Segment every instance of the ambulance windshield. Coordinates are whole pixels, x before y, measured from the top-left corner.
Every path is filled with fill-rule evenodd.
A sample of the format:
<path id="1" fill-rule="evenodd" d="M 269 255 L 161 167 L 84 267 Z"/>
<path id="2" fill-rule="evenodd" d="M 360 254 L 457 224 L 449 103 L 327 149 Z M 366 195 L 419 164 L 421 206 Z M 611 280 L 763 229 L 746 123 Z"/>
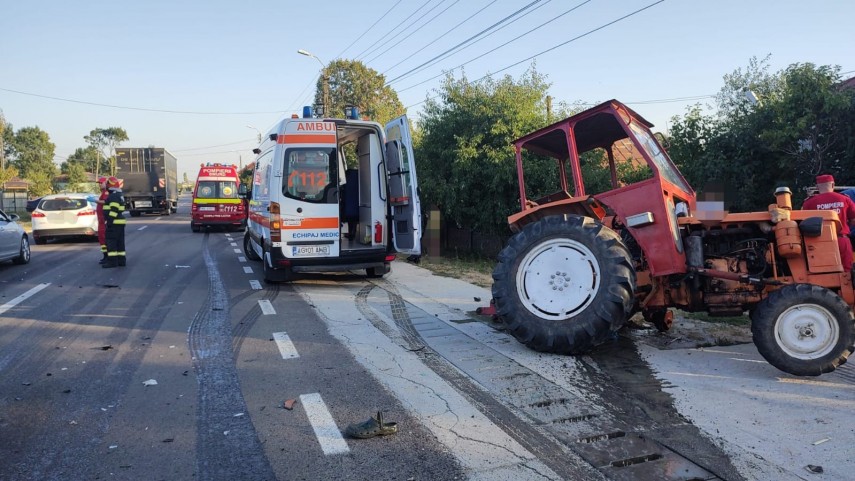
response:
<path id="1" fill-rule="evenodd" d="M 196 193 L 196 198 L 238 198 L 236 184 L 234 181 L 199 181 Z"/>
<path id="2" fill-rule="evenodd" d="M 306 201 L 320 203 L 335 202 L 334 191 L 336 187 L 335 161 L 335 149 L 325 148 L 308 148 L 306 149 L 292 149 L 287 151 L 285 155 L 285 170 L 287 181 L 283 186 L 283 194 L 289 197 Z"/>

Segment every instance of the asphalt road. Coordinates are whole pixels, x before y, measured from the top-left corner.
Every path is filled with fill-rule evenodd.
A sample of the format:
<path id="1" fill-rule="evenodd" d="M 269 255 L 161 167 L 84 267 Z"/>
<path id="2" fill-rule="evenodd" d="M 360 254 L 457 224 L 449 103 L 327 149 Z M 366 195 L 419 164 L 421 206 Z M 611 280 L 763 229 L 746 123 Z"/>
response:
<path id="1" fill-rule="evenodd" d="M 625 333 L 587 356 L 569 357 L 532 353 L 473 310 L 489 303 L 489 291 L 456 280 L 439 277 L 408 263 L 396 263 L 386 278 L 369 280 L 360 273 L 309 276 L 290 284 L 264 284 L 259 263 L 248 261 L 241 251 L 242 232 L 190 232 L 187 195 L 174 216 L 129 218 L 127 233 L 128 267 L 101 270 L 97 243 L 65 242 L 34 246 L 30 265 L 0 264 L 0 480 L 368 480 L 509 480 L 844 479 L 855 467 L 850 457 L 855 436 L 848 420 L 855 399 L 851 365 L 822 378 L 806 380 L 786 376 L 764 363 L 750 345 L 716 349 L 656 349 L 645 343 L 644 333 Z M 379 411 L 399 428 L 397 434 L 361 440 L 342 435 L 348 425 L 364 421 Z M 822 466 L 823 473 L 808 472 L 807 466 Z"/>

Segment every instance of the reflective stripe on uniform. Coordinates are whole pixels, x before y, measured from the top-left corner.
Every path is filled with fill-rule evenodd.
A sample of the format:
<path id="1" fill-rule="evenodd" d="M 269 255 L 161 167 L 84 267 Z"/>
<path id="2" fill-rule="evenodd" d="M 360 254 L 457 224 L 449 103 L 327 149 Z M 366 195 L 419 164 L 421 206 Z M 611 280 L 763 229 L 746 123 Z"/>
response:
<path id="1" fill-rule="evenodd" d="M 111 217 L 118 217 L 118 212 L 110 211 L 108 215 Z"/>
<path id="2" fill-rule="evenodd" d="M 116 219 L 113 223 L 113 225 L 124 225 L 126 224 L 126 220 L 123 218 L 119 219 Z"/>

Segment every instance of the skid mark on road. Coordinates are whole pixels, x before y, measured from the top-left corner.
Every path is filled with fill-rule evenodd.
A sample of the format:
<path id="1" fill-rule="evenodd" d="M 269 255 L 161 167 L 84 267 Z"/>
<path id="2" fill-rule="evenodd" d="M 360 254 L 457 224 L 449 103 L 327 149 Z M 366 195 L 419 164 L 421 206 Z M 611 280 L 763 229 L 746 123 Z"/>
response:
<path id="1" fill-rule="evenodd" d="M 386 331 L 393 331 L 390 338 L 403 340 L 410 348 L 421 348 L 418 353 L 425 363 L 469 398 L 478 399 L 470 390 L 473 383 L 488 389 L 474 405 L 489 408 L 480 410 L 489 418 L 556 472 L 569 479 L 579 472 L 568 472 L 567 448 L 610 479 L 743 479 L 732 466 L 724 453 L 700 434 L 697 428 L 686 423 L 667 400 L 668 394 L 654 395 L 662 389 L 637 355 L 610 356 L 608 362 L 584 368 L 585 377 L 575 380 L 579 392 L 592 392 L 592 399 L 580 398 L 498 352 L 475 341 L 458 330 L 404 301 L 392 283 L 381 281 L 376 285 L 387 292 L 390 312 L 398 330 L 385 326 Z M 536 420 L 539 429 L 532 428 L 526 421 L 516 418 L 514 412 L 524 413 L 525 417 Z M 364 304 L 371 286 L 357 294 L 357 305 Z M 608 373 L 621 369 L 628 371 L 626 376 L 612 380 Z M 466 374 L 462 375 L 455 369 L 448 378 L 443 367 L 450 364 Z M 632 346 L 622 346 L 621 350 L 634 352 Z M 634 396 L 642 397 L 643 401 L 628 400 Z M 635 385 L 623 382 L 635 378 Z"/>
<path id="2" fill-rule="evenodd" d="M 422 363 L 443 379 L 459 393 L 474 407 L 509 436 L 531 453 L 563 479 L 603 479 L 596 471 L 580 459 L 574 456 L 557 440 L 541 432 L 534 426 L 520 419 L 509 409 L 497 400 L 481 386 L 459 370 L 447 360 L 431 348 L 418 332 L 403 300 L 391 283 L 381 281 L 383 289 L 387 294 L 397 331 L 390 327 L 373 311 L 367 300 L 369 293 L 377 286 L 372 284 L 360 290 L 356 297 L 357 308 L 374 326 L 392 340 L 419 357 Z M 423 313 L 425 317 L 434 317 Z M 489 439 L 482 442 L 489 443 Z"/>
<path id="3" fill-rule="evenodd" d="M 211 254 L 206 233 L 203 245 L 203 254 L 208 273 L 209 287 L 207 300 L 192 322 L 189 330 L 188 339 L 198 382 L 197 440 L 197 479 L 205 481 L 232 479 L 276 479 L 249 416 L 234 417 L 234 413 L 248 411 L 242 395 L 235 365 L 228 297 L 216 263 Z"/>

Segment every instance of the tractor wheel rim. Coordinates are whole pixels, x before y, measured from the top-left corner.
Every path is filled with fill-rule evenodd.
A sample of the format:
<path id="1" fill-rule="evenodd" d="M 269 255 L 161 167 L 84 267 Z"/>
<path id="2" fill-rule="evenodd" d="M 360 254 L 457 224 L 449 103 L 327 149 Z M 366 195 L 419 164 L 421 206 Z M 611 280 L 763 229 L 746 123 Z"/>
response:
<path id="1" fill-rule="evenodd" d="M 516 284 L 519 298 L 527 310 L 541 318 L 551 320 L 562 320 L 575 316 L 591 304 L 599 290 L 601 279 L 599 263 L 594 255 L 588 247 L 576 241 L 568 239 L 552 239 L 536 246 L 525 255 L 517 272 Z"/>
<path id="2" fill-rule="evenodd" d="M 775 332 L 776 342 L 785 353 L 791 357 L 803 360 L 808 360 L 820 358 L 831 352 L 838 340 L 840 335 L 838 323 L 832 313 L 823 307 L 815 304 L 800 304 L 789 308 L 780 315 L 775 326 Z"/>

